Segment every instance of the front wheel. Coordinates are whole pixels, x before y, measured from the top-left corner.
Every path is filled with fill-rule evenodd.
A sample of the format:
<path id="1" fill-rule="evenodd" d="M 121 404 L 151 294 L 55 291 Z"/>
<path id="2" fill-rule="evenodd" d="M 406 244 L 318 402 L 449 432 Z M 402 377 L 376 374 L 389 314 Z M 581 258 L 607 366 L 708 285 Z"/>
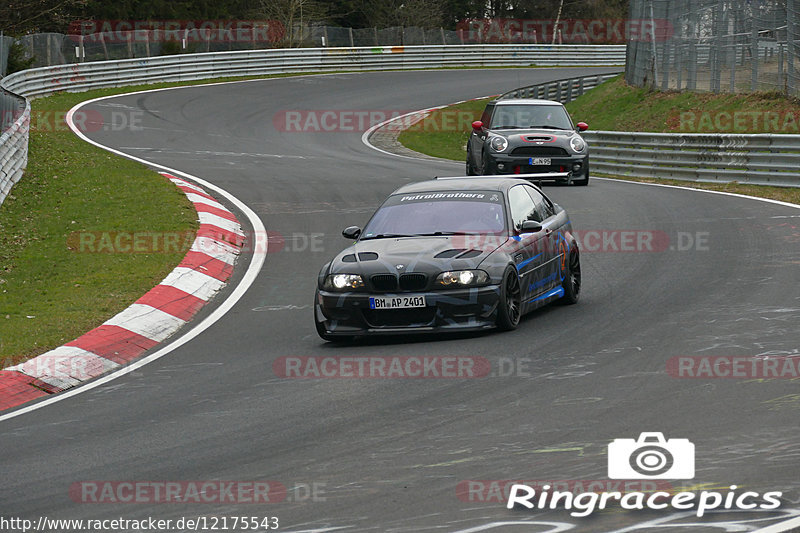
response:
<path id="1" fill-rule="evenodd" d="M 466 175 L 469 176 L 474 176 L 478 175 L 478 174 L 474 167 L 472 163 L 472 156 L 470 152 L 467 153 L 466 168 Z"/>
<path id="2" fill-rule="evenodd" d="M 519 277 L 514 269 L 509 267 L 504 274 L 503 281 L 500 287 L 500 296 L 498 305 L 497 328 L 503 331 L 515 330 L 519 323 L 521 316 L 521 291 Z"/>
<path id="3" fill-rule="evenodd" d="M 569 305 L 577 303 L 579 299 L 581 286 L 581 274 L 579 253 L 576 248 L 570 253 L 568 266 L 562 285 L 564 291 L 564 295 L 558 302 L 564 305 Z"/>

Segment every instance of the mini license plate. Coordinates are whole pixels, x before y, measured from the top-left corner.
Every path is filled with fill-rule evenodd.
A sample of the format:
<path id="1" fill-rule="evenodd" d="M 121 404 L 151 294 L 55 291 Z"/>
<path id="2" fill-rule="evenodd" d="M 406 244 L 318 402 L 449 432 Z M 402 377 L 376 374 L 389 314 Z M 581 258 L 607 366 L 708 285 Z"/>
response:
<path id="1" fill-rule="evenodd" d="M 370 309 L 395 309 L 426 307 L 425 296 L 403 296 L 401 297 L 369 297 Z"/>
<path id="2" fill-rule="evenodd" d="M 529 165 L 534 166 L 546 166 L 551 165 L 551 158 L 530 158 L 529 161 Z"/>

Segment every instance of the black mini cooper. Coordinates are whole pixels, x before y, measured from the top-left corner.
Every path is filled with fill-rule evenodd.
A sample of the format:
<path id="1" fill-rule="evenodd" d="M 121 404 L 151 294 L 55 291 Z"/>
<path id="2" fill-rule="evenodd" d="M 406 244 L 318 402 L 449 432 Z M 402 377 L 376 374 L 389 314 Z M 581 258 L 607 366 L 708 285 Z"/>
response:
<path id="1" fill-rule="evenodd" d="M 589 151 L 586 143 L 579 133 L 589 128 L 581 121 L 575 127 L 568 113 L 561 103 L 549 100 L 527 99 L 508 99 L 489 102 L 479 120 L 472 123 L 473 130 L 467 144 L 466 173 L 471 175 L 526 174 L 533 173 L 539 175 L 536 180 L 549 180 L 580 185 L 589 185 Z"/>
<path id="2" fill-rule="evenodd" d="M 319 273 L 314 305 L 314 319 L 317 331 L 323 339 L 332 340 L 375 334 L 419 333 L 494 328 L 515 329 L 524 313 L 551 302 L 576 303 L 582 286 L 579 252 L 566 211 L 548 199 L 539 188 L 525 180 L 511 177 L 438 178 L 405 186 L 393 192 L 362 229 L 355 226 L 344 229 L 343 236 L 356 241 L 323 267 Z"/>

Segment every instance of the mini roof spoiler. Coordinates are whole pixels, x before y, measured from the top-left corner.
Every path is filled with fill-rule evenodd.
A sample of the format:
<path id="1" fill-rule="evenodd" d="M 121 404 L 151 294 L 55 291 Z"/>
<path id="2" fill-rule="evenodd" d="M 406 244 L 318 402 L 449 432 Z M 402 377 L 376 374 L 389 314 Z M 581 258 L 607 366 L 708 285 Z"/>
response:
<path id="1" fill-rule="evenodd" d="M 437 176 L 433 178 L 437 180 L 460 179 L 472 179 L 495 178 L 513 178 L 530 180 L 565 179 L 569 178 L 569 172 L 551 172 L 549 173 L 538 173 L 516 174 L 490 175 L 462 176 L 449 176 L 441 177 Z"/>

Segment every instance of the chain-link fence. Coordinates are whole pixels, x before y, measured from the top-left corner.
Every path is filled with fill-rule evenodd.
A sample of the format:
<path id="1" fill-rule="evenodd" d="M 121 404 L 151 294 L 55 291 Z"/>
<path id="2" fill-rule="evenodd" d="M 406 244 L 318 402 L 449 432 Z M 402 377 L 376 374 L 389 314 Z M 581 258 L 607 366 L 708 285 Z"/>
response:
<path id="1" fill-rule="evenodd" d="M 7 72 L 8 66 L 8 59 L 10 51 L 10 48 L 14 41 L 14 39 L 8 36 L 4 36 L 2 31 L 0 31 L 0 77 L 4 76 Z"/>
<path id="2" fill-rule="evenodd" d="M 800 0 L 630 0 L 630 20 L 639 20 L 644 31 L 638 38 L 628 39 L 626 70 L 626 79 L 629 84 L 666 90 L 671 89 L 722 92 L 779 91 L 789 95 L 800 96 L 800 84 L 798 80 L 800 24 L 799 14 Z"/>
<path id="3" fill-rule="evenodd" d="M 475 33 L 468 30 L 445 30 L 441 28 L 401 27 L 355 29 L 351 28 L 305 24 L 295 26 L 291 32 L 281 32 L 279 40 L 267 32 L 252 31 L 234 32 L 222 35 L 218 31 L 199 29 L 170 31 L 148 30 L 110 31 L 85 35 L 68 35 L 56 33 L 44 33 L 25 35 L 16 40 L 23 46 L 25 58 L 35 58 L 32 67 L 39 67 L 80 62 L 140 58 L 187 53 L 214 52 L 283 47 L 361 47 L 378 46 L 482 44 L 486 39 L 476 38 Z M 536 37 L 527 39 L 523 36 L 514 42 L 521 43 L 536 43 Z M 7 47 L 13 41 L 7 39 Z"/>

